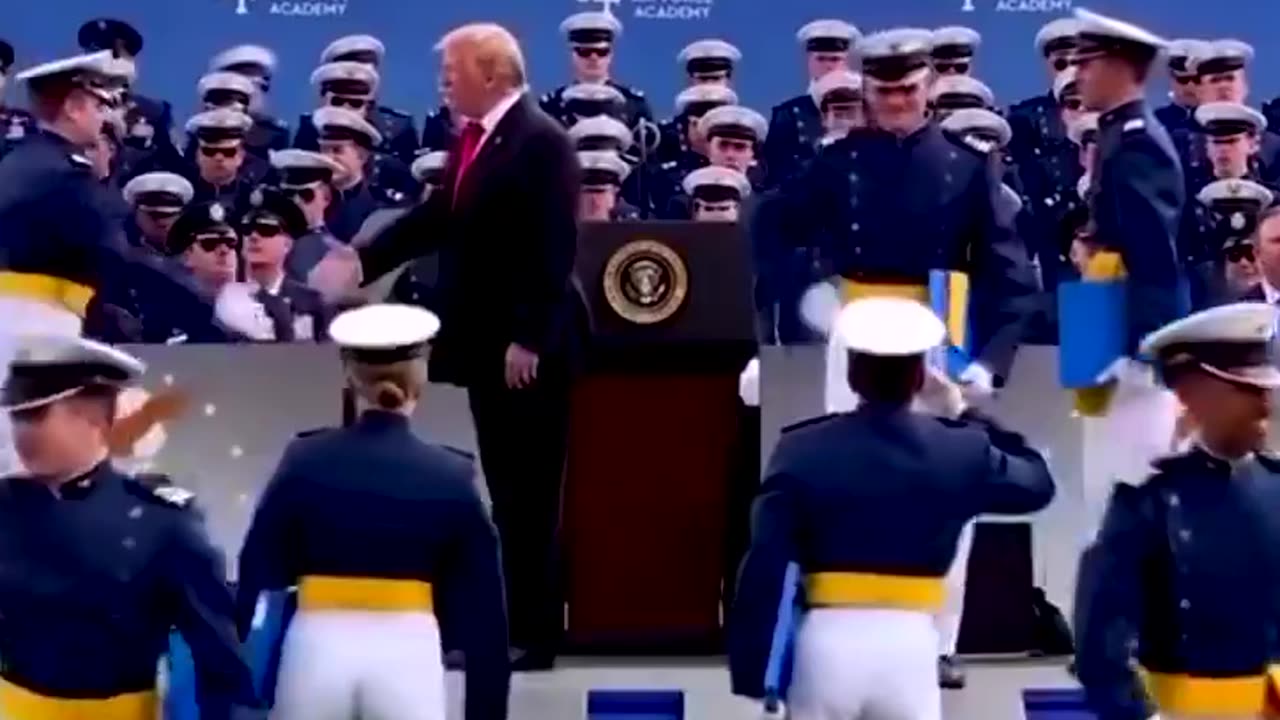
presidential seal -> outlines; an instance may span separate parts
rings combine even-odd
[[[626,244],[616,250],[607,262],[603,275],[605,297],[611,308],[623,318],[637,324],[646,325],[666,321],[682,307],[687,296],[689,280],[687,267],[679,255],[667,245],[651,240],[638,240]]]

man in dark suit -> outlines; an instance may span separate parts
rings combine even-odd
[[[576,211],[581,172],[568,135],[525,91],[526,78],[518,44],[508,31],[494,25],[470,25],[451,32],[440,44],[447,104],[463,117],[480,119],[464,126],[450,155],[443,187],[360,250],[337,248],[310,273],[311,284],[333,297],[360,281],[367,284],[404,263],[439,250],[442,329],[431,356],[432,379],[467,387],[483,466],[502,543],[516,669],[550,669],[564,620],[556,567],[560,493],[566,449],[570,378],[583,334],[585,308],[570,279],[576,248]]]

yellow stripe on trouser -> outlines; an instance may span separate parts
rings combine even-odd
[[[806,602],[812,607],[855,607],[915,610],[934,613],[942,607],[945,597],[944,580],[940,577],[902,576],[870,573],[848,572],[818,572],[806,576]]]
[[[156,693],[150,691],[124,694],[104,699],[71,699],[50,697],[33,692],[8,681],[0,680],[0,716],[7,720],[155,720],[158,716],[158,702]]]
[[[1127,275],[1123,261],[1118,252],[1102,251],[1094,254],[1087,262],[1082,271],[1082,279],[1086,281],[1105,282],[1121,280]],[[1115,383],[1108,383],[1104,385],[1073,390],[1074,408],[1081,416],[1095,417],[1106,415],[1115,389]]]
[[[1153,673],[1140,669],[1140,675],[1147,692],[1162,715],[1197,717],[1207,716],[1222,717],[1248,717],[1259,716],[1267,709],[1268,675],[1221,678],[1202,677],[1180,674]],[[1273,669],[1269,674],[1274,677],[1277,672]]]
[[[96,292],[91,288],[72,281],[47,275],[6,271],[0,271],[0,296],[16,297],[28,299],[63,308],[83,318],[88,305]]]
[[[298,609],[311,611],[332,610],[398,612],[432,612],[434,603],[431,583],[417,580],[308,575],[302,578],[298,588]]]

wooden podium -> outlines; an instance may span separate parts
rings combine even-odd
[[[574,394],[565,493],[565,552],[567,568],[567,649],[578,653],[710,653],[720,651],[720,606],[728,493],[739,437],[741,406],[737,391],[739,374],[756,351],[750,249],[739,225],[714,223],[621,223],[588,226],[580,237],[577,270],[595,327],[587,365]]]

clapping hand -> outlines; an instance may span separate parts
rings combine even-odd
[[[332,248],[308,274],[308,285],[321,294],[325,301],[332,304],[357,290],[362,280],[362,271],[359,256],[356,250],[346,245],[340,245]]]
[[[923,386],[916,398],[916,406],[918,410],[939,416],[953,419],[959,416],[967,407],[961,387],[955,383],[942,371],[930,365],[926,371],[926,378]]]

